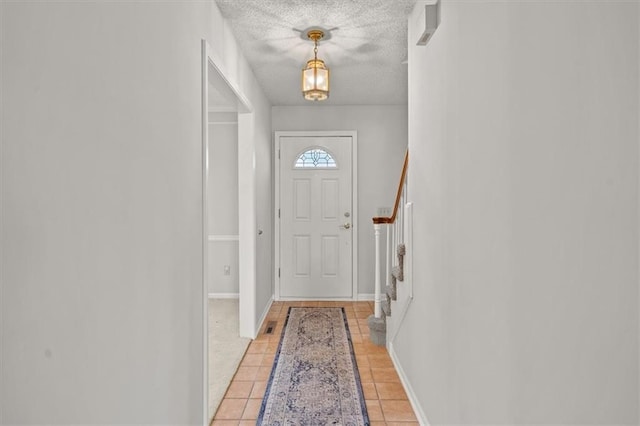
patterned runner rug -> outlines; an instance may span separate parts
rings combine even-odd
[[[305,308],[291,307],[289,311],[257,422],[258,425],[272,426],[297,425],[369,425],[369,421],[344,308]]]

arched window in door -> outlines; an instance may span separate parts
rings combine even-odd
[[[332,155],[323,149],[318,147],[308,149],[298,156],[294,165],[294,168],[337,168],[337,164]]]

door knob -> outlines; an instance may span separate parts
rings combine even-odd
[[[344,225],[340,225],[340,228],[346,229],[350,229],[351,225],[350,223],[345,223]]]

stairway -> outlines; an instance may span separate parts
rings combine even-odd
[[[406,248],[404,244],[397,245],[397,254],[398,264],[391,269],[390,280],[390,284],[384,287],[386,289],[384,298],[381,302],[381,306],[383,314],[380,318],[376,318],[374,314],[368,317],[368,323],[370,331],[370,340],[375,344],[381,346],[386,345],[386,319],[392,315],[391,309],[393,301],[397,300],[397,290],[398,281],[404,281],[404,257],[406,253]]]
[[[408,292],[400,292],[401,300],[395,303],[391,303],[398,299],[398,281],[405,281],[405,272],[404,274],[406,247],[411,247],[410,241],[411,229],[411,215],[405,219],[405,209],[409,209],[409,214],[412,203],[407,201],[406,179],[409,155],[408,150],[405,156],[395,201],[391,216],[372,217],[375,239],[375,305],[374,314],[368,318],[371,341],[377,345],[386,345],[387,335],[387,317],[391,316],[392,305],[400,304],[400,315],[389,324],[392,341],[397,332],[399,324],[403,321],[406,310],[406,297],[413,298],[412,285],[413,281],[409,273]],[[381,275],[382,270],[389,280],[383,289]],[[381,248],[381,234],[386,237],[384,252]],[[411,271],[411,258],[408,258],[407,271]],[[383,207],[378,209],[383,212]]]

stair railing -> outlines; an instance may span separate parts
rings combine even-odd
[[[398,266],[398,259],[396,255],[396,250],[399,245],[404,243],[404,228],[405,224],[404,211],[404,207],[406,203],[406,175],[408,167],[408,160],[409,154],[407,150],[405,156],[401,175],[396,195],[395,203],[391,216],[381,216],[373,218],[375,241],[375,307],[374,314],[376,318],[381,318],[382,314],[381,300],[382,298],[381,269],[383,264],[381,260],[380,245],[381,233],[384,228],[386,235],[386,251],[384,263],[384,271],[386,278],[386,284],[390,286],[391,273],[392,269]]]

